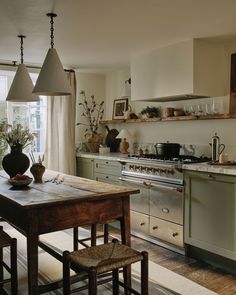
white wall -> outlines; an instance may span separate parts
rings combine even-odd
[[[147,143],[164,142],[166,141],[200,145],[207,145],[216,131],[221,138],[221,142],[226,144],[226,151],[231,147],[236,147],[236,120],[230,119],[227,120],[178,121],[168,122],[115,124],[111,125],[110,128],[115,128],[120,131],[124,127],[128,129],[134,135],[133,140],[142,143]],[[105,75],[95,74],[77,73],[78,94],[80,90],[85,90],[87,95],[95,94],[96,101],[105,98],[105,114],[104,119],[112,119],[113,109],[113,103],[115,99],[121,98],[125,86],[125,82],[130,76],[129,67],[124,69],[116,70],[109,72]],[[175,102],[158,103],[152,102],[129,102],[133,110],[137,115],[145,106],[160,106],[164,108],[168,106],[172,106],[176,108],[182,108],[186,105],[193,106],[201,105],[203,109],[208,102],[218,101],[224,113],[228,113],[229,101],[229,94],[228,96]],[[230,54],[236,52],[236,44],[232,42],[227,44],[226,49],[227,57],[226,64],[228,76],[226,81],[229,90],[230,64]],[[77,127],[77,141],[82,137],[84,128]],[[79,120],[79,112],[77,109],[77,123]],[[105,127],[103,126],[101,128],[105,134]]]
[[[83,123],[87,124],[86,123],[88,122],[85,117],[81,117],[82,111],[82,107],[77,105],[81,100],[80,90],[84,90],[86,94],[86,96],[89,100],[91,95],[94,95],[95,97],[96,102],[99,103],[104,100],[105,102],[105,75],[103,74],[84,73],[82,72],[76,71],[77,91],[77,95],[76,116],[76,122]],[[79,142],[84,141],[84,132],[86,128],[86,126],[78,125],[80,126],[76,126],[76,144],[77,146]]]

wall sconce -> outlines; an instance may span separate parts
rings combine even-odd
[[[33,87],[33,83],[30,77],[23,60],[23,39],[27,37],[23,35],[17,35],[20,39],[21,60],[21,62],[18,67],[12,83],[6,99],[6,101],[19,102],[27,102],[38,101],[39,99],[36,95],[32,93]]]
[[[51,18],[51,30],[50,28],[51,36],[50,34],[51,40],[51,48],[49,48],[48,52],[45,59],[41,70],[34,88],[33,93],[46,96],[58,96],[71,95],[71,89],[63,67],[56,50],[54,47],[54,33],[53,35],[54,29],[53,24],[54,24],[53,20],[57,15],[53,13],[48,13],[47,16]]]
[[[122,96],[123,97],[130,97],[130,90],[131,78],[130,78],[126,80],[125,81],[123,89]]]

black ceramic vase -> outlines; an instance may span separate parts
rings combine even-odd
[[[22,152],[22,146],[20,145],[16,145],[11,148],[11,152],[4,157],[2,161],[2,167],[11,178],[15,176],[17,174],[24,174],[27,169],[29,168],[30,162],[28,157],[23,153]]]

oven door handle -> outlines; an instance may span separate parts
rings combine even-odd
[[[158,184],[150,181],[146,181],[130,179],[130,178],[119,177],[119,180],[126,182],[134,183],[144,185],[150,187],[154,187],[163,189],[168,190],[174,191],[183,192],[183,187],[181,186],[176,186],[176,187],[165,185]]]
[[[151,182],[149,181],[136,180],[122,177],[119,177],[119,180],[126,182],[134,183],[142,185],[149,186],[151,185]]]

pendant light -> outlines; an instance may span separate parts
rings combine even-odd
[[[7,97],[6,99],[7,101],[18,102],[24,102],[39,101],[38,97],[34,94],[32,92],[34,86],[27,70],[26,67],[23,62],[23,39],[27,37],[23,35],[17,35],[20,39],[21,59],[21,63],[18,67],[12,83]]]
[[[39,75],[35,86],[33,92],[39,95],[54,96],[71,95],[71,89],[63,67],[56,50],[54,47],[54,28],[53,26],[54,22],[53,20],[57,15],[53,13],[48,13],[47,16],[51,18],[50,25],[51,23],[50,33],[51,31],[51,48],[49,48],[48,52],[45,59],[41,70]]]

